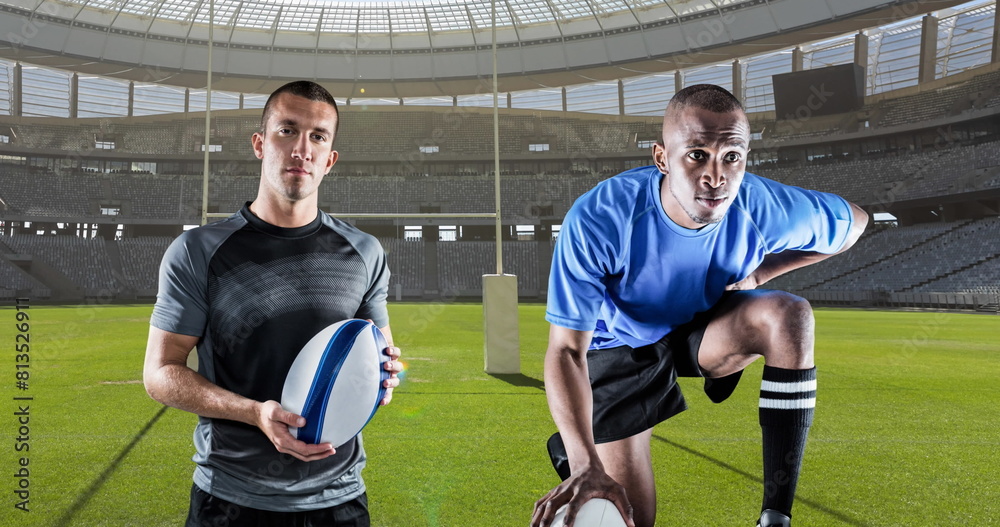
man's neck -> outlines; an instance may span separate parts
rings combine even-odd
[[[318,212],[318,206],[315,194],[308,198],[298,201],[275,200],[258,194],[257,198],[250,206],[250,211],[260,219],[272,225],[284,228],[295,228],[307,225],[316,219]]]

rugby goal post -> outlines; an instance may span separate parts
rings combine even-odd
[[[518,314],[518,297],[517,276],[508,274],[483,274],[484,348],[485,371],[489,374],[520,374],[520,356]]]

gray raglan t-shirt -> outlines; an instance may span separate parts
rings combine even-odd
[[[228,219],[182,233],[170,246],[161,262],[158,294],[150,325],[171,332],[200,337],[197,346],[199,373],[218,386],[258,401],[280,400],[284,378],[299,350],[311,337],[330,324],[350,318],[372,319],[380,328],[389,325],[386,302],[389,274],[384,251],[375,238],[321,212],[311,224],[298,228],[282,228],[264,222],[249,211],[248,204]],[[336,454],[320,461],[304,462],[278,452],[263,432],[253,426],[229,420],[200,417],[194,435],[196,468],[193,482],[205,492],[234,503],[263,510],[297,511],[331,507],[355,498],[366,490],[361,475],[366,459],[360,436],[337,449]]]

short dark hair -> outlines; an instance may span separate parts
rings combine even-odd
[[[693,106],[717,113],[727,113],[735,111],[745,112],[743,105],[731,92],[719,86],[710,84],[697,84],[684,88],[675,94],[667,105],[667,112]]]
[[[314,101],[325,102],[333,107],[337,117],[334,129],[334,138],[339,128],[339,110],[333,96],[322,86],[312,81],[304,80],[299,80],[285,84],[274,91],[269,97],[264,107],[261,119],[260,130],[263,134],[271,110],[272,102],[278,96],[283,93],[288,93]]]

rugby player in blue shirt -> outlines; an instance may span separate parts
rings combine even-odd
[[[558,508],[568,503],[565,521],[570,526],[580,506],[591,497],[603,497],[615,503],[631,527],[651,527],[655,524],[656,502],[650,447],[653,426],[687,408],[676,382],[676,376],[705,377],[705,393],[717,403],[731,395],[745,367],[762,356],[765,362],[758,412],[763,436],[764,496],[758,527],[788,527],[805,444],[815,407],[814,322],[809,302],[789,293],[757,288],[777,276],[843,252],[854,244],[868,223],[867,213],[839,196],[788,186],[745,172],[750,137],[748,120],[740,102],[723,87],[697,84],[677,92],[666,108],[661,142],[653,147],[654,166],[633,169],[603,182],[577,200],[565,218],[554,251],[548,291],[547,320],[551,323],[544,378],[549,406],[559,433],[549,440],[550,455],[564,481],[536,503],[531,525],[549,526]]]

